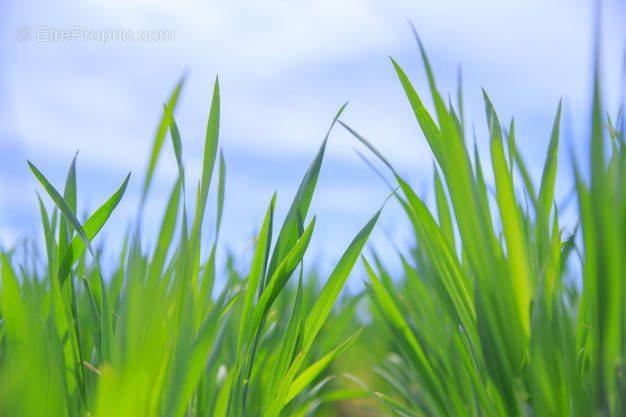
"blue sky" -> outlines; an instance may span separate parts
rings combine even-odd
[[[41,235],[36,198],[37,186],[24,161],[31,160],[60,187],[73,154],[78,150],[79,210],[89,210],[105,200],[130,170],[133,174],[129,190],[104,231],[111,251],[137,210],[139,191],[162,105],[183,73],[188,74],[176,116],[182,134],[184,159],[192,186],[199,177],[204,134],[214,79],[219,73],[222,102],[220,140],[228,168],[222,243],[245,261],[273,191],[278,191],[278,219],[282,220],[303,174],[317,150],[335,112],[347,100],[351,101],[342,119],[372,141],[428,199],[431,192],[432,158],[388,57],[392,55],[405,70],[422,96],[429,98],[423,68],[407,21],[411,19],[422,37],[434,67],[440,91],[455,91],[458,64],[462,65],[467,119],[476,130],[479,147],[485,151],[488,141],[480,87],[485,86],[503,122],[515,115],[518,143],[535,179],[539,176],[558,100],[564,97],[564,133],[556,197],[565,195],[570,183],[568,154],[571,148],[583,159],[591,77],[593,2],[578,0],[508,2],[496,1],[323,1],[279,2],[137,1],[34,2],[29,0],[0,5],[2,28],[2,63],[0,70],[0,238],[6,248],[28,234]],[[383,183],[354,153],[361,146],[340,127],[332,133],[310,213],[318,215],[309,263],[318,260],[322,269],[331,268],[357,231],[380,206],[389,193]],[[604,91],[608,109],[614,113],[624,92],[623,73],[626,9],[623,2],[605,0],[602,39]],[[25,27],[34,35],[42,26],[56,30],[126,31],[167,31],[175,37],[155,42],[97,42],[80,38],[56,42],[19,41],[16,34]],[[176,177],[175,159],[168,142],[159,164],[143,223],[147,243],[155,235],[168,193]],[[406,249],[412,241],[409,226],[393,202],[385,210],[370,245],[383,253],[391,253],[394,244]],[[213,225],[213,208],[206,221]]]

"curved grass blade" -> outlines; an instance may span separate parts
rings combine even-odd
[[[332,129],[348,103],[346,102],[337,113],[334,118],[316,156],[307,170],[303,178],[279,233],[269,265],[267,277],[271,277],[277,267],[292,247],[298,238],[298,218],[305,219],[316,185],[327,142]]]
[[[106,222],[124,194],[130,177],[130,172],[119,188],[103,205],[90,216],[81,229],[87,241],[91,241],[97,234]],[[58,276],[62,286],[69,273],[72,266],[80,257],[86,248],[85,241],[82,236],[75,236],[71,243],[63,255],[62,259],[59,266]]]

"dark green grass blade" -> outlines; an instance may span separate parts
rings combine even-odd
[[[130,178],[130,172],[121,185],[111,197],[89,217],[81,229],[85,236],[75,236],[70,245],[63,255],[59,268],[58,276],[62,285],[73,266],[83,253],[86,247],[85,240],[90,241],[95,237],[108,219],[124,194]]]
[[[346,102],[340,109],[334,118],[332,122],[325,138],[316,156],[307,170],[303,178],[279,233],[273,253],[268,268],[267,276],[271,277],[275,270],[294,244],[298,237],[298,218],[305,219],[315,188],[328,139],[334,125],[347,105]]]
[[[183,76],[176,86],[165,107],[163,115],[158,127],[153,146],[149,160],[148,167],[142,190],[141,201],[140,205],[143,207],[158,159],[166,133],[173,119],[173,113],[176,106],[181,89],[185,79]]]

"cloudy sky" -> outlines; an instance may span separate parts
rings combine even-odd
[[[535,179],[539,176],[558,100],[564,98],[564,133],[557,197],[566,195],[570,182],[569,149],[584,157],[592,64],[593,1],[573,0],[506,2],[494,0],[456,1],[267,1],[263,2],[213,1],[129,1],[37,2],[27,0],[0,4],[1,37],[0,99],[0,246],[9,247],[28,234],[41,235],[35,193],[37,186],[24,161],[29,158],[60,188],[73,154],[78,150],[79,210],[92,210],[117,188],[128,171],[133,176],[126,196],[106,227],[107,247],[111,250],[137,212],[139,192],[162,105],[183,73],[187,75],[176,116],[182,134],[183,156],[193,186],[199,177],[204,134],[215,76],[219,75],[222,105],[220,140],[228,169],[222,246],[245,259],[273,192],[278,191],[277,216],[282,220],[303,174],[319,146],[334,114],[346,100],[350,102],[342,119],[371,140],[426,197],[430,199],[432,158],[390,62],[391,55],[405,70],[422,96],[429,97],[423,69],[408,21],[412,20],[427,48],[442,93],[455,92],[458,66],[462,67],[467,118],[482,150],[488,146],[480,87],[485,87],[504,122],[515,115],[518,143]],[[332,133],[311,211],[318,215],[310,260],[319,259],[322,268],[331,268],[357,231],[380,206],[388,194],[386,186],[354,153],[361,146],[340,127]],[[623,73],[626,9],[623,1],[605,1],[602,28],[602,69],[606,104],[613,114],[624,92]],[[166,141],[143,222],[147,243],[153,238],[164,208],[166,195],[177,177],[172,148]],[[411,241],[410,230],[394,202],[386,208],[370,246],[388,254],[394,244],[406,248]],[[147,33],[153,40],[136,39]]]

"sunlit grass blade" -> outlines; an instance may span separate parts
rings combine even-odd
[[[518,313],[525,333],[529,335],[530,321],[530,302],[533,291],[533,283],[529,269],[529,259],[526,238],[522,232],[516,197],[514,192],[512,179],[505,160],[501,127],[491,103],[485,92],[483,90],[491,138],[491,149],[494,173],[496,181],[498,206],[506,240],[510,272],[516,298]]]

